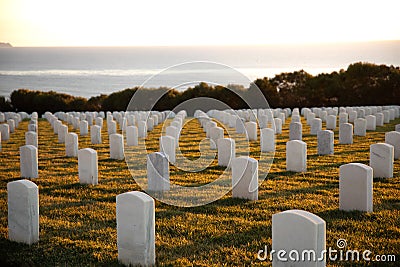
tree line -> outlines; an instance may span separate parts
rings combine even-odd
[[[141,106],[135,107],[139,110],[172,110],[178,105],[190,99],[201,97],[209,97],[220,101],[234,109],[248,108],[248,104],[244,99],[256,98],[255,92],[260,90],[267,100],[271,108],[286,107],[302,107],[384,105],[400,103],[400,71],[399,67],[358,62],[348,66],[347,70],[340,70],[339,72],[325,73],[313,76],[303,70],[279,74],[272,78],[265,77],[256,80],[247,88],[237,85],[215,86],[204,83],[200,83],[183,91],[162,87],[155,89],[140,89],[143,102]],[[19,89],[12,92],[9,99],[0,96],[0,111],[24,111],[30,113],[36,110],[40,115],[47,111],[53,112],[60,111],[119,111],[126,110],[130,100],[139,88],[135,87],[105,95],[94,96],[88,99],[52,91],[48,92]],[[155,99],[159,94],[163,94],[159,100]],[[256,108],[265,108],[263,105]]]

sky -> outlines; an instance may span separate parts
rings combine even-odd
[[[400,40],[399,0],[337,0],[333,1],[315,0],[249,0],[245,1],[207,0],[198,1],[178,0],[19,0],[0,0],[0,42],[9,42],[15,46],[164,46],[187,45],[251,45],[274,44],[319,43],[353,42],[391,40]]]

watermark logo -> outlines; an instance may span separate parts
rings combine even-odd
[[[257,259],[260,261],[264,261],[269,260],[269,261],[292,262],[323,262],[327,260],[334,262],[339,261],[362,261],[371,262],[369,261],[378,262],[396,262],[396,255],[392,254],[378,254],[374,255],[373,252],[367,249],[365,250],[359,250],[345,249],[347,246],[347,242],[345,239],[339,238],[336,243],[337,249],[330,247],[321,251],[317,251],[310,249],[299,250],[293,249],[287,251],[283,249],[277,250],[272,249],[271,251],[268,251],[268,247],[266,244],[263,249],[262,249],[257,252]]]
[[[127,110],[128,114],[136,114],[141,120],[148,121],[151,117],[160,113],[155,111],[159,104],[160,100],[165,100],[172,89],[181,91],[189,87],[193,88],[201,84],[213,86],[246,106],[245,110],[239,110],[215,98],[202,96],[201,88],[197,91],[193,91],[194,95],[182,103],[177,104],[171,111],[163,113],[162,135],[166,134],[167,127],[174,121],[184,129],[193,120],[198,120],[204,128],[207,121],[217,122],[219,126],[224,128],[224,138],[230,138],[235,139],[236,151],[236,157],[243,156],[250,156],[250,152],[257,157],[259,171],[257,187],[261,185],[268,173],[274,157],[274,152],[262,152],[260,146],[252,147],[245,130],[241,138],[237,138],[235,127],[238,119],[244,129],[246,120],[258,123],[257,118],[261,109],[264,111],[269,110],[268,102],[259,88],[247,77],[235,69],[225,65],[211,62],[189,62],[170,67],[151,77],[137,90],[130,101]],[[232,183],[231,169],[227,168],[223,171],[217,170],[220,175],[210,183],[193,186],[183,186],[171,182],[168,190],[157,192],[148,190],[147,167],[147,155],[154,152],[154,142],[151,151],[149,144],[152,140],[141,139],[138,146],[125,148],[125,159],[132,176],[140,187],[150,195],[156,199],[167,204],[183,207],[201,206],[217,200],[224,196],[236,185]],[[214,140],[205,137],[197,144],[190,144],[200,150],[200,158],[188,158],[182,153],[179,144],[176,148],[176,160],[170,162],[182,175],[186,174],[201,175],[207,171],[216,172],[214,163],[217,156]],[[145,88],[151,88],[153,84],[170,84],[174,83],[170,90],[163,88],[150,91]],[[245,85],[251,85],[249,89],[241,89],[236,85]],[[178,144],[181,137],[181,131],[176,136]],[[271,128],[275,127],[273,117],[271,117]],[[249,191],[257,189],[249,187]],[[255,147],[259,151],[254,151]]]

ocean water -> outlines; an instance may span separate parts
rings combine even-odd
[[[147,87],[158,87],[162,86],[177,87],[182,84],[192,85],[188,81],[195,83],[201,81],[212,81],[221,85],[234,84],[239,84],[247,87],[255,78],[271,77],[282,72],[288,72],[302,69],[313,75],[346,69],[349,64],[360,61],[381,64],[400,66],[400,41],[386,41],[382,42],[344,44],[296,45],[222,46],[188,47],[46,47],[34,48],[24,47],[0,48],[0,95],[8,97],[13,90],[22,88],[47,91],[52,90],[79,96],[89,97],[101,94],[107,94],[127,88],[143,85]],[[161,76],[157,74],[172,66],[193,61],[208,62],[201,68],[192,68],[193,64],[183,68],[173,68],[163,72]],[[222,64],[234,70],[222,73],[213,68],[211,62]],[[243,74],[247,79],[238,79],[237,72]],[[178,88],[185,89],[185,85]]]

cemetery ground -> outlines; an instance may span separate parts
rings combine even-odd
[[[317,136],[309,135],[310,129],[303,120],[303,139],[307,144],[307,172],[295,173],[286,171],[285,152],[289,134],[289,122],[284,123],[282,134],[276,136],[276,149],[274,161],[267,177],[259,189],[259,201],[251,201],[231,198],[231,192],[218,200],[204,206],[188,208],[171,206],[157,201],[155,206],[156,256],[157,266],[225,266],[272,265],[269,260],[263,261],[257,260],[257,252],[267,246],[271,251],[271,219],[273,214],[290,209],[300,209],[314,213],[326,221],[326,246],[337,250],[336,241],[344,238],[347,242],[347,249],[372,251],[372,255],[383,254],[395,254],[398,265],[400,258],[400,160],[394,160],[394,178],[373,179],[373,213],[339,211],[339,167],[344,164],[357,162],[369,165],[370,144],[385,141],[385,132],[394,130],[394,125],[400,123],[400,118],[368,132],[366,137],[354,136],[354,143],[350,145],[338,145],[338,127],[335,131],[334,155],[317,156]],[[40,241],[30,246],[9,241],[7,226],[7,183],[20,179],[19,147],[25,144],[25,137],[28,121],[22,121],[8,142],[3,140],[0,155],[0,265],[37,266],[117,266],[116,195],[130,191],[141,190],[132,177],[124,160],[109,160],[109,143],[106,126],[102,131],[103,144],[91,145],[90,136],[79,136],[79,148],[92,148],[97,151],[99,159],[99,185],[79,185],[77,158],[65,158],[65,145],[59,143],[48,122],[40,118],[38,123],[39,145],[39,179],[30,179],[39,186]],[[208,183],[216,179],[224,171],[225,167],[218,167],[216,158],[210,167],[200,173],[187,173],[170,165],[170,182],[187,186],[195,186]],[[183,127],[180,143],[184,156],[193,159],[199,157],[198,142],[206,137],[197,120],[192,120]],[[148,153],[158,151],[162,123],[149,133],[146,142]],[[333,261],[327,260],[327,266],[366,265],[364,261],[355,262]],[[251,157],[258,158],[259,139],[251,142]],[[228,129],[231,134],[235,129]],[[74,132],[71,125],[69,131]]]

